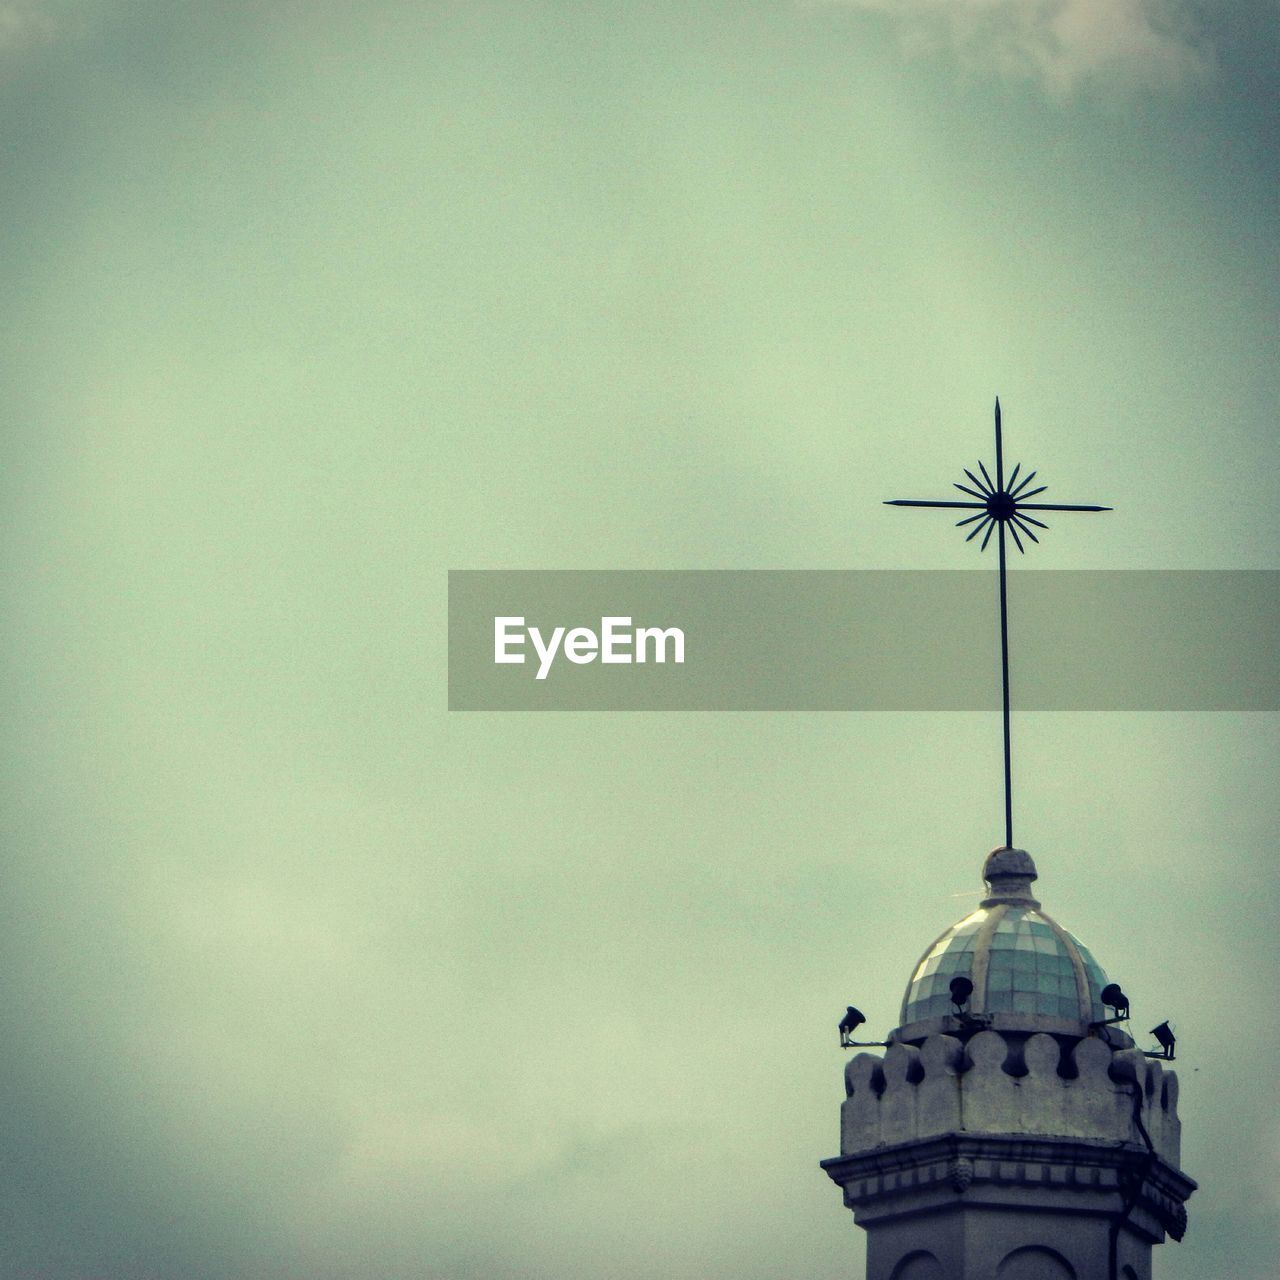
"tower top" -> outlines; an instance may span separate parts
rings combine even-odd
[[[1109,979],[1086,946],[1043,911],[1030,886],[1039,877],[1033,858],[1024,850],[1003,845],[988,854],[981,869],[988,893],[977,908],[933,941],[914,968],[902,1002],[899,1026],[890,1034],[891,1041],[921,1044],[928,1035],[943,1034],[965,1039],[986,1027],[1020,1037],[1042,1031],[1070,1039],[1084,1036],[1106,1016],[1101,994]],[[956,978],[966,978],[973,986],[962,1015],[952,999],[951,982]],[[1125,1032],[1116,1027],[1109,1033],[1116,1048],[1133,1044]]]
[[[1006,846],[995,848],[987,857],[982,868],[982,877],[988,888],[988,897],[980,904],[985,908],[1003,902],[1025,903],[1036,908],[1040,905],[1031,893],[1030,884],[1039,877],[1034,861],[1027,851]]]

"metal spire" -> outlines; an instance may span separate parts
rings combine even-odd
[[[1023,513],[1030,511],[1102,512],[1113,508],[1094,505],[1035,503],[1026,500],[1046,491],[1047,485],[1028,490],[1037,473],[1033,470],[1018,481],[1021,464],[1016,465],[1006,484],[1004,474],[1000,403],[997,396],[994,409],[996,478],[994,484],[983,462],[977,463],[982,479],[966,468],[964,473],[973,487],[956,483],[954,487],[977,501],[889,500],[885,505],[961,509],[972,509],[978,513],[957,521],[957,527],[974,524],[965,541],[971,541],[983,533],[980,550],[984,552],[994,531],[998,533],[998,568],[1002,678],[1005,815],[1005,846],[1013,847],[1010,729],[1010,713],[1005,531],[1007,527],[1020,553],[1026,553],[1020,533],[1038,544],[1039,540],[1032,528],[1047,529],[1046,523]]]

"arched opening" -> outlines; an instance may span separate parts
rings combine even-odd
[[[997,1280],[1077,1280],[1077,1271],[1055,1250],[1040,1246],[1029,1246],[1014,1250],[1003,1259],[997,1269]]]
[[[890,1280],[947,1280],[941,1264],[933,1254],[927,1251],[918,1250],[905,1255],[897,1264],[891,1274]]]

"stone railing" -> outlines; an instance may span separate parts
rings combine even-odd
[[[1135,1095],[1141,1102],[1136,1112],[1156,1151],[1175,1168],[1180,1158],[1180,1124],[1177,1114],[1178,1084],[1176,1074],[1133,1049],[1114,1051],[1099,1038],[1082,1038],[1065,1052],[1053,1037],[1044,1033],[1008,1040],[999,1032],[986,1029],[965,1043],[946,1035],[930,1036],[920,1048],[894,1043],[882,1058],[860,1052],[845,1067],[846,1096],[841,1113],[841,1153],[849,1156],[880,1146],[950,1133],[1029,1134],[1143,1143],[1135,1117]]]

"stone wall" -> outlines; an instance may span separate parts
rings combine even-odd
[[[1138,1114],[1157,1152],[1176,1169],[1180,1161],[1180,1124],[1177,1114],[1177,1074],[1134,1049],[1114,1051],[1099,1038],[1083,1038],[1064,1050],[1057,1039],[1043,1032],[1023,1039],[985,1029],[965,1043],[946,1035],[929,1036],[921,1048],[894,1043],[882,1057],[860,1052],[845,1066],[846,1099],[841,1112],[841,1154],[850,1156],[881,1146],[949,1133],[1031,1134],[1143,1143],[1135,1118],[1135,1092],[1140,1100]]]

